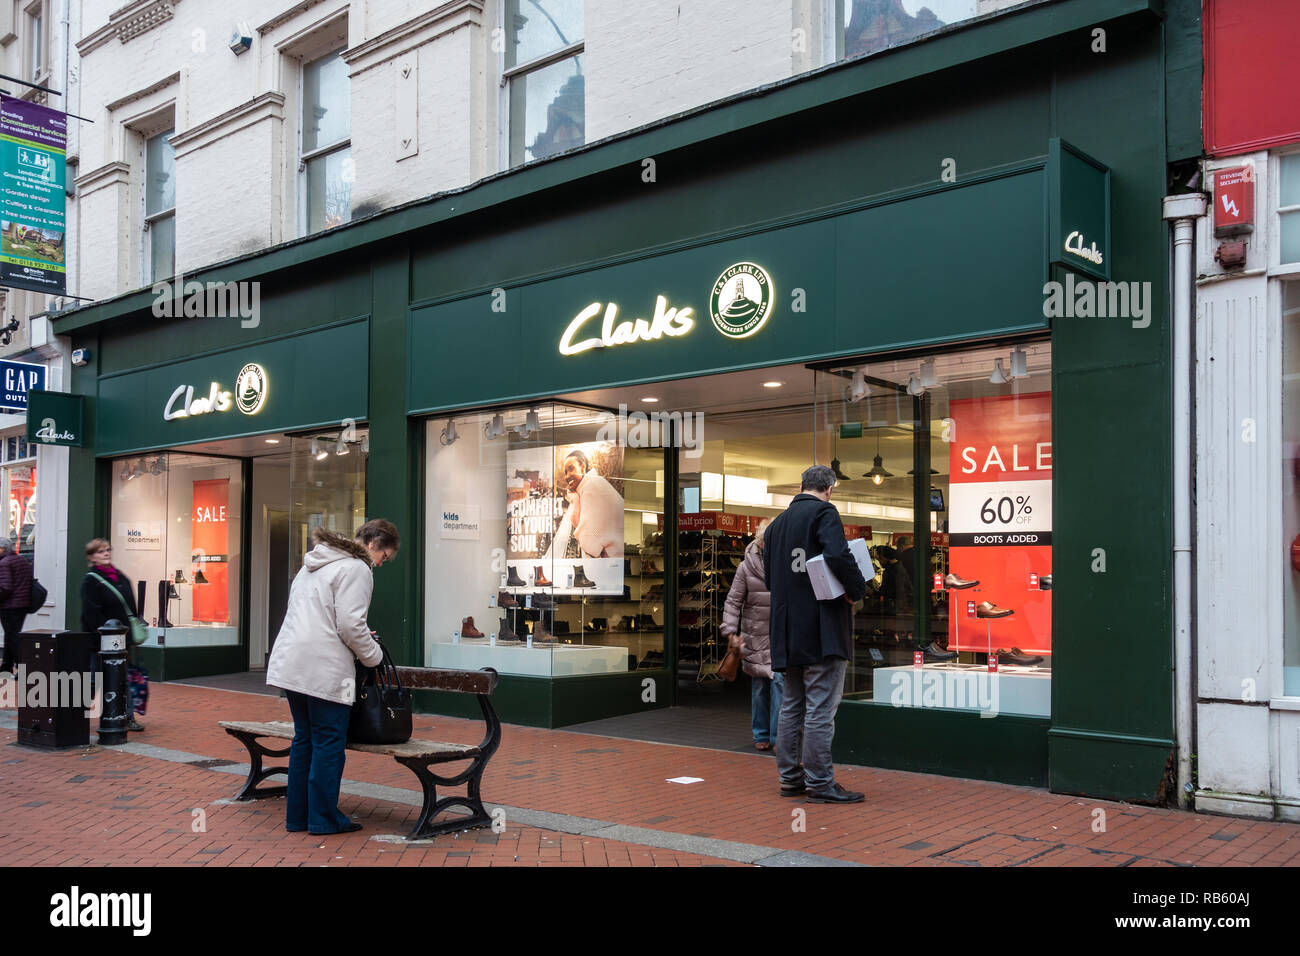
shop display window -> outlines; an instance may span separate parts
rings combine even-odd
[[[1052,551],[1051,546],[1052,457],[1049,343],[1032,343],[1009,350],[985,349],[905,360],[834,367],[817,373],[817,459],[830,462],[840,480],[831,498],[844,518],[847,537],[865,537],[869,541],[868,597],[855,613],[854,655],[846,674],[845,697],[901,706],[928,706],[1041,716],[1050,716]]]
[[[1282,416],[1283,438],[1283,525],[1284,541],[1288,548],[1288,559],[1285,563],[1283,587],[1284,617],[1284,695],[1300,697],[1300,282],[1293,281],[1283,284],[1283,409]]]
[[[158,647],[188,647],[238,644],[242,565],[240,552],[243,490],[240,460],[188,454],[163,453],[114,461],[110,540],[115,565],[135,584],[137,603],[149,631],[148,645]]]
[[[544,404],[437,419],[427,423],[425,606],[425,655],[428,665],[472,669],[490,666],[502,673],[544,677],[562,677],[664,668],[663,448],[625,446],[610,412],[571,405]]]

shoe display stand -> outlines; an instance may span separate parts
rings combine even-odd
[[[721,634],[723,610],[734,576],[752,536],[730,534],[714,531],[680,533],[678,557],[678,679],[694,678],[698,683],[720,679],[717,672],[727,648],[727,641]]]
[[[1011,715],[1049,717],[1051,713],[1051,668],[1000,665],[996,674],[990,673],[984,663],[951,662],[928,663],[921,668],[908,665],[875,668],[872,673],[874,701],[889,704],[903,684],[904,698],[911,706],[929,706],[946,709],[993,712]],[[989,683],[996,677],[996,685]]]

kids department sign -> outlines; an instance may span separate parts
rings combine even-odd
[[[59,295],[65,293],[65,169],[66,113],[4,95],[0,97],[0,167],[3,171],[3,186],[0,190],[0,285]]]

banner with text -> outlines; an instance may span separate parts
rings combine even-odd
[[[66,113],[5,95],[0,95],[0,166],[5,184],[0,192],[0,285],[59,295],[66,291],[65,206],[65,181]]]
[[[1050,592],[1039,588],[1039,579],[1051,573],[1052,440],[1050,392],[951,401],[949,570],[967,580],[980,582],[975,588],[950,591],[950,650],[994,651],[1016,647],[1030,654],[1051,655]],[[968,605],[978,606],[986,601],[1011,615],[982,619],[968,615]]]
[[[196,623],[229,624],[228,542],[229,538],[229,478],[193,481],[193,543],[192,554],[193,618]]]

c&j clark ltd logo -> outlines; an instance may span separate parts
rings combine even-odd
[[[760,330],[771,313],[774,297],[773,282],[768,272],[753,262],[741,262],[731,266],[720,275],[714,284],[710,300],[710,314],[714,327],[723,334],[735,338],[745,338]]]

